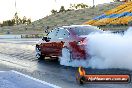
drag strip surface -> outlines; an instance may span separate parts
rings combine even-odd
[[[132,84],[132,83],[126,84],[88,84],[81,86],[77,84],[75,78],[75,74],[77,70],[77,68],[68,67],[62,66],[57,61],[53,61],[47,60],[46,62],[42,61],[38,61],[35,57],[35,44],[41,39],[0,39],[0,66],[1,68],[3,64],[5,66],[2,68],[7,68],[19,71],[25,74],[27,74],[34,77],[59,86],[63,88],[119,88],[131,88]],[[132,71],[128,70],[120,69],[102,69],[104,70],[98,69],[93,69],[87,68],[89,69],[86,69],[88,74],[128,74],[132,75]]]

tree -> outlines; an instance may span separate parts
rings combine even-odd
[[[2,26],[13,26],[14,24],[15,23],[11,20],[6,20],[8,21],[3,21]]]
[[[60,11],[59,9],[59,13],[64,12],[66,12],[65,8],[63,7],[65,6],[61,6]]]
[[[12,21],[10,20],[7,21],[8,26],[13,26]]]
[[[88,8],[88,5],[81,3],[80,6],[82,9]]]
[[[55,9],[51,10],[52,15],[53,14],[56,14],[57,12],[57,10],[53,10]]]
[[[0,23],[0,27],[2,27],[2,23]]]
[[[85,3],[81,3],[79,4],[70,4],[70,8],[73,9],[83,9],[88,8],[88,5],[84,4]]]
[[[76,4],[70,4],[70,9],[77,9],[77,8]]]
[[[31,20],[30,18],[27,20],[27,24],[31,24]]]
[[[25,15],[22,20],[22,24],[25,24],[27,21],[27,19]]]
[[[13,25],[15,25],[15,19],[11,19]]]
[[[66,10],[64,6],[61,6],[59,12],[57,12],[57,10],[52,9],[51,12],[53,14],[60,13],[70,11],[73,9],[68,9]]]
[[[18,24],[22,24],[22,19],[20,18],[18,18]]]
[[[13,18],[14,19],[3,21],[4,22],[0,25],[3,26],[12,26],[22,24],[30,24],[31,23],[31,19],[29,18],[28,20],[25,15],[22,19],[20,18],[19,17],[17,13],[18,12],[16,12]]]
[[[18,18],[18,13],[16,12],[14,16],[16,26],[17,24],[18,26],[18,22],[19,16]]]

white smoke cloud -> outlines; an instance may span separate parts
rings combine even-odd
[[[87,66],[94,68],[98,68],[102,69],[107,68],[119,68],[128,69],[132,69],[132,28],[129,28],[125,33],[124,35],[108,33],[99,34],[99,33],[92,34],[88,35],[87,40],[88,40],[87,45],[87,49],[86,47],[87,53],[89,53],[91,55],[91,59],[90,59],[88,64],[90,64]]]
[[[125,33],[124,35],[119,34],[107,33],[106,32],[102,33],[96,33],[88,35],[86,40],[87,44],[86,47],[86,51],[90,56],[92,58],[87,58],[87,60],[78,60],[68,61],[71,60],[67,57],[70,56],[64,50],[63,54],[64,56],[60,58],[60,64],[62,65],[75,67],[82,66],[86,68],[90,68],[88,67],[95,68],[103,69],[110,68],[116,68],[127,69],[131,69],[132,71],[132,28],[129,28]]]

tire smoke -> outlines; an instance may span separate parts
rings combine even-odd
[[[68,52],[65,51],[61,54],[63,54],[63,57],[60,57],[60,64],[62,65],[75,67],[82,66],[86,68],[95,68],[102,69],[115,68],[124,69],[128,69],[132,70],[132,28],[129,28],[124,34],[124,35],[117,33],[110,33],[106,32],[102,33],[92,33],[87,36],[86,40],[87,44],[86,43],[86,48],[85,48],[88,55],[90,55],[90,58],[87,58],[87,60],[82,60],[84,59],[70,61]]]
[[[132,28],[129,28],[124,34],[124,35],[119,34],[107,33],[101,33],[101,34],[99,33],[91,34],[87,36],[87,44],[86,49],[87,53],[92,57],[89,59],[88,66],[88,67],[95,68],[103,69],[110,68],[115,68],[128,69],[132,69]]]

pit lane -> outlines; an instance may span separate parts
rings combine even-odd
[[[38,61],[35,57],[35,53],[34,49],[35,44],[41,39],[0,39],[0,69],[3,70],[16,70],[25,74],[27,74],[36,78],[38,78],[40,79],[59,86],[63,88],[118,88],[116,87],[125,88],[131,88],[132,84],[132,83],[126,84],[88,84],[81,86],[77,84],[75,78],[75,74],[77,70],[77,68],[67,67],[59,65],[59,63],[58,61],[48,60],[46,62],[42,61]],[[88,74],[128,74],[132,75],[132,71],[128,70],[120,69],[102,69],[104,70],[98,69],[94,69],[88,68],[86,70]]]

